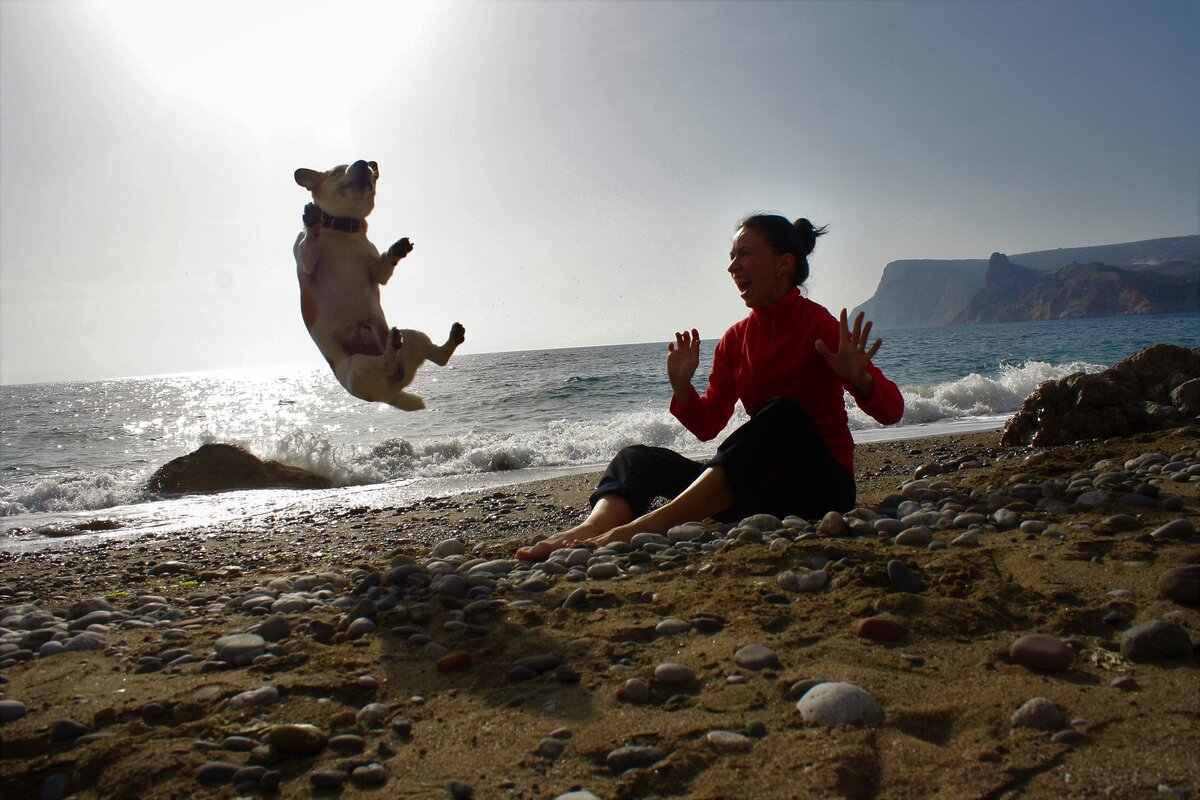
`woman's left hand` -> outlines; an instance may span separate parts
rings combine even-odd
[[[815,342],[815,348],[837,375],[869,398],[873,389],[873,379],[869,370],[871,360],[880,348],[882,341],[878,339],[868,349],[867,344],[872,324],[869,320],[863,325],[864,316],[862,312],[856,315],[852,331],[849,327],[847,317],[847,310],[842,308],[839,319],[839,342],[837,352],[831,352],[822,340],[818,338]]]

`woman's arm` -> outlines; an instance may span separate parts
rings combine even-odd
[[[863,325],[864,315],[861,311],[855,318],[853,328],[849,327],[846,308],[840,312],[838,327],[838,351],[832,352],[820,337],[815,342],[816,349],[830,367],[846,385],[862,410],[883,424],[894,424],[903,417],[903,398],[897,387],[871,362],[883,341],[878,338],[871,347],[867,345],[872,324],[869,320]]]

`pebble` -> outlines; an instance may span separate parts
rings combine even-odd
[[[565,742],[561,739],[553,737],[546,737],[540,741],[535,751],[536,756],[552,761],[560,757],[565,749]]]
[[[317,788],[328,789],[335,789],[340,788],[343,784],[345,779],[345,775],[341,770],[327,769],[323,769],[310,772],[309,779],[313,786]]]
[[[585,790],[577,790],[556,796],[553,800],[602,800],[597,795]]]
[[[855,628],[855,634],[859,637],[881,642],[896,642],[904,638],[907,634],[907,625],[902,621],[886,617],[868,617],[858,621]]]
[[[373,786],[385,784],[387,780],[387,770],[382,764],[375,762],[374,762],[354,768],[351,773],[351,780],[357,784],[367,786]]]
[[[197,768],[194,774],[195,780],[204,786],[214,786],[230,783],[234,775],[242,769],[241,765],[223,761],[209,761]]]
[[[328,743],[328,738],[320,729],[313,725],[304,723],[277,725],[271,729],[266,738],[267,743],[284,753],[299,755],[314,755],[322,751]]]
[[[609,752],[606,757],[606,764],[613,773],[620,774],[632,769],[650,766],[666,758],[666,753],[658,747],[629,745],[617,748]]]
[[[1180,518],[1172,521],[1161,526],[1151,533],[1152,538],[1159,540],[1172,540],[1185,539],[1195,535],[1195,528],[1191,520]]]
[[[734,660],[737,665],[745,669],[758,670],[772,668],[780,668],[780,662],[777,654],[767,646],[757,643],[752,643],[739,648],[734,655]]]
[[[1051,701],[1043,697],[1035,697],[1025,703],[1014,712],[1011,718],[1012,725],[1016,727],[1027,727],[1039,730],[1052,731],[1057,729],[1063,722],[1062,714],[1056,705]]]
[[[249,690],[238,694],[229,699],[227,708],[236,709],[273,704],[279,700],[280,696],[278,689],[273,686],[265,686],[253,690]]]
[[[951,545],[966,548],[979,546],[980,542],[979,538],[972,531],[968,531],[961,534],[951,541]]]
[[[250,664],[257,657],[264,654],[266,650],[266,642],[259,634],[241,633],[221,637],[217,639],[214,645],[214,652],[217,660],[236,666],[244,666]]]
[[[87,727],[80,722],[70,719],[62,719],[55,723],[50,732],[50,737],[51,741],[66,741],[75,739],[87,733]]]
[[[441,672],[447,672],[468,667],[472,662],[472,656],[470,652],[462,650],[457,650],[446,654],[437,660],[436,665],[437,670]]]
[[[1165,659],[1186,657],[1192,654],[1193,647],[1187,631],[1177,624],[1155,620],[1134,626],[1123,632],[1120,638],[1120,648],[1122,655],[1134,662],[1145,662]]]
[[[365,729],[382,728],[391,712],[391,708],[385,704],[376,702],[367,704],[356,713],[356,722]]]
[[[875,698],[865,690],[855,684],[846,682],[828,682],[818,684],[807,691],[796,705],[804,721],[828,727],[846,724],[857,726],[876,724],[882,721],[883,714]]]
[[[1010,646],[1009,655],[1013,662],[1031,669],[1046,671],[1062,671],[1070,668],[1074,658],[1074,652],[1058,637],[1035,633],[1020,637]]]
[[[1158,593],[1161,598],[1189,605],[1200,605],[1200,565],[1190,565],[1169,569],[1160,575],[1157,585]]]
[[[724,730],[713,730],[706,733],[705,739],[717,750],[723,752],[746,752],[752,749],[754,739],[742,734]]]
[[[919,593],[925,590],[924,582],[920,576],[898,559],[892,559],[887,564],[887,572],[889,580],[896,591],[904,593]]]
[[[828,583],[828,573],[819,569],[803,573],[789,572],[781,573],[777,578],[777,583],[781,589],[797,593],[814,593],[824,588]]]
[[[638,678],[629,678],[624,684],[620,692],[620,696],[626,701],[637,704],[646,704],[651,698],[651,692],[649,686],[642,680]]]
[[[690,631],[692,627],[690,622],[676,618],[668,618],[660,621],[655,627],[655,633],[660,636],[678,635]]]
[[[654,679],[656,683],[660,683],[666,686],[687,686],[695,681],[694,671],[689,667],[677,663],[665,662],[656,666],[654,672]]]
[[[59,800],[65,796],[68,783],[68,776],[64,773],[59,772],[48,775],[42,782],[39,787],[39,800]]]
[[[21,719],[25,715],[27,710],[24,704],[15,700],[0,700],[0,723],[9,723]]]

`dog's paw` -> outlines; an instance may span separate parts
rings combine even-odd
[[[457,343],[460,344],[465,341],[465,329],[463,325],[457,322],[452,325],[450,334],[450,338]]]
[[[413,249],[413,245],[409,239],[405,237],[393,244],[389,249],[387,254],[391,258],[397,261],[408,255]]]
[[[302,221],[306,228],[314,228],[319,226],[321,222],[321,209],[314,203],[309,203],[305,205]]]

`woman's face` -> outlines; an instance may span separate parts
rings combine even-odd
[[[731,249],[729,271],[746,306],[750,308],[765,308],[782,299],[793,287],[792,279],[794,274],[794,256],[790,254],[779,255],[757,230],[742,227],[738,232]]]

